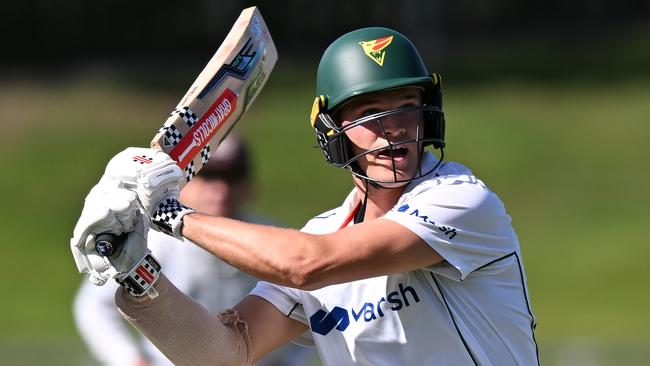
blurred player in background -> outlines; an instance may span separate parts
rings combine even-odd
[[[234,307],[255,285],[257,280],[222,261],[213,255],[197,246],[181,242],[174,238],[150,229],[148,237],[148,246],[165,267],[166,273],[183,292],[215,314],[222,309]],[[104,365],[124,366],[173,365],[170,361],[143,337],[135,337],[115,307],[114,294],[119,285],[113,281],[100,288],[85,280],[77,293],[74,303],[74,316],[77,328],[93,356]],[[218,150],[195,178],[184,187],[179,200],[200,212],[215,216],[229,217],[248,222],[272,224],[269,220],[252,214],[244,209],[252,196],[251,167],[248,150],[242,139],[236,136],[230,136],[221,145]],[[304,365],[316,358],[316,353],[308,348],[292,345],[275,352],[269,359],[257,365]]]

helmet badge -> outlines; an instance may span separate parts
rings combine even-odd
[[[393,39],[393,36],[386,37],[380,38],[373,40],[359,42],[363,49],[365,54],[379,65],[383,67],[384,60],[386,53],[385,49],[389,46]]]

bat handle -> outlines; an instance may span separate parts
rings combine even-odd
[[[118,236],[108,233],[104,233],[97,236],[95,240],[95,248],[98,253],[103,256],[107,257],[120,252],[123,244],[126,238],[128,233],[124,233]]]

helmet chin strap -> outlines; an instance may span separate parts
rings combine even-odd
[[[368,178],[367,174],[360,168],[357,162],[353,162],[350,166],[352,172],[356,173],[356,176],[361,179],[364,183],[366,190],[366,197],[367,195],[368,187],[369,185],[376,189],[388,189],[388,187],[384,187],[379,183],[374,181],[370,178]]]
[[[363,179],[365,187],[365,191],[364,198],[361,204],[361,205],[357,211],[354,218],[354,224],[360,223],[364,221],[365,213],[367,204],[368,194],[369,182],[367,179]],[[370,182],[371,184],[374,182]]]
[[[366,177],[365,178],[366,174],[361,173],[362,176],[357,176],[363,181],[365,190],[363,199],[359,208],[355,214],[354,219],[354,224],[360,223],[364,221],[370,187],[377,189],[391,189],[388,187],[382,186],[382,185]],[[441,155],[438,162],[435,166],[430,172],[434,172],[441,164],[444,158],[444,152],[443,148],[439,148]],[[422,156],[424,153],[424,147],[421,147],[420,152],[420,158],[418,164],[418,172],[420,173],[420,177],[423,176],[421,170]],[[351,169],[358,173],[363,171],[362,170],[355,161]]]

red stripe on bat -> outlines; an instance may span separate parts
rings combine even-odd
[[[142,277],[147,283],[151,283],[152,282],[154,278],[153,275],[142,266],[140,266],[136,269],[136,273]]]
[[[224,91],[202,116],[200,119],[171,151],[169,155],[177,162],[180,168],[185,168],[225,123],[234,112],[237,106],[237,95],[231,90],[227,88]]]

